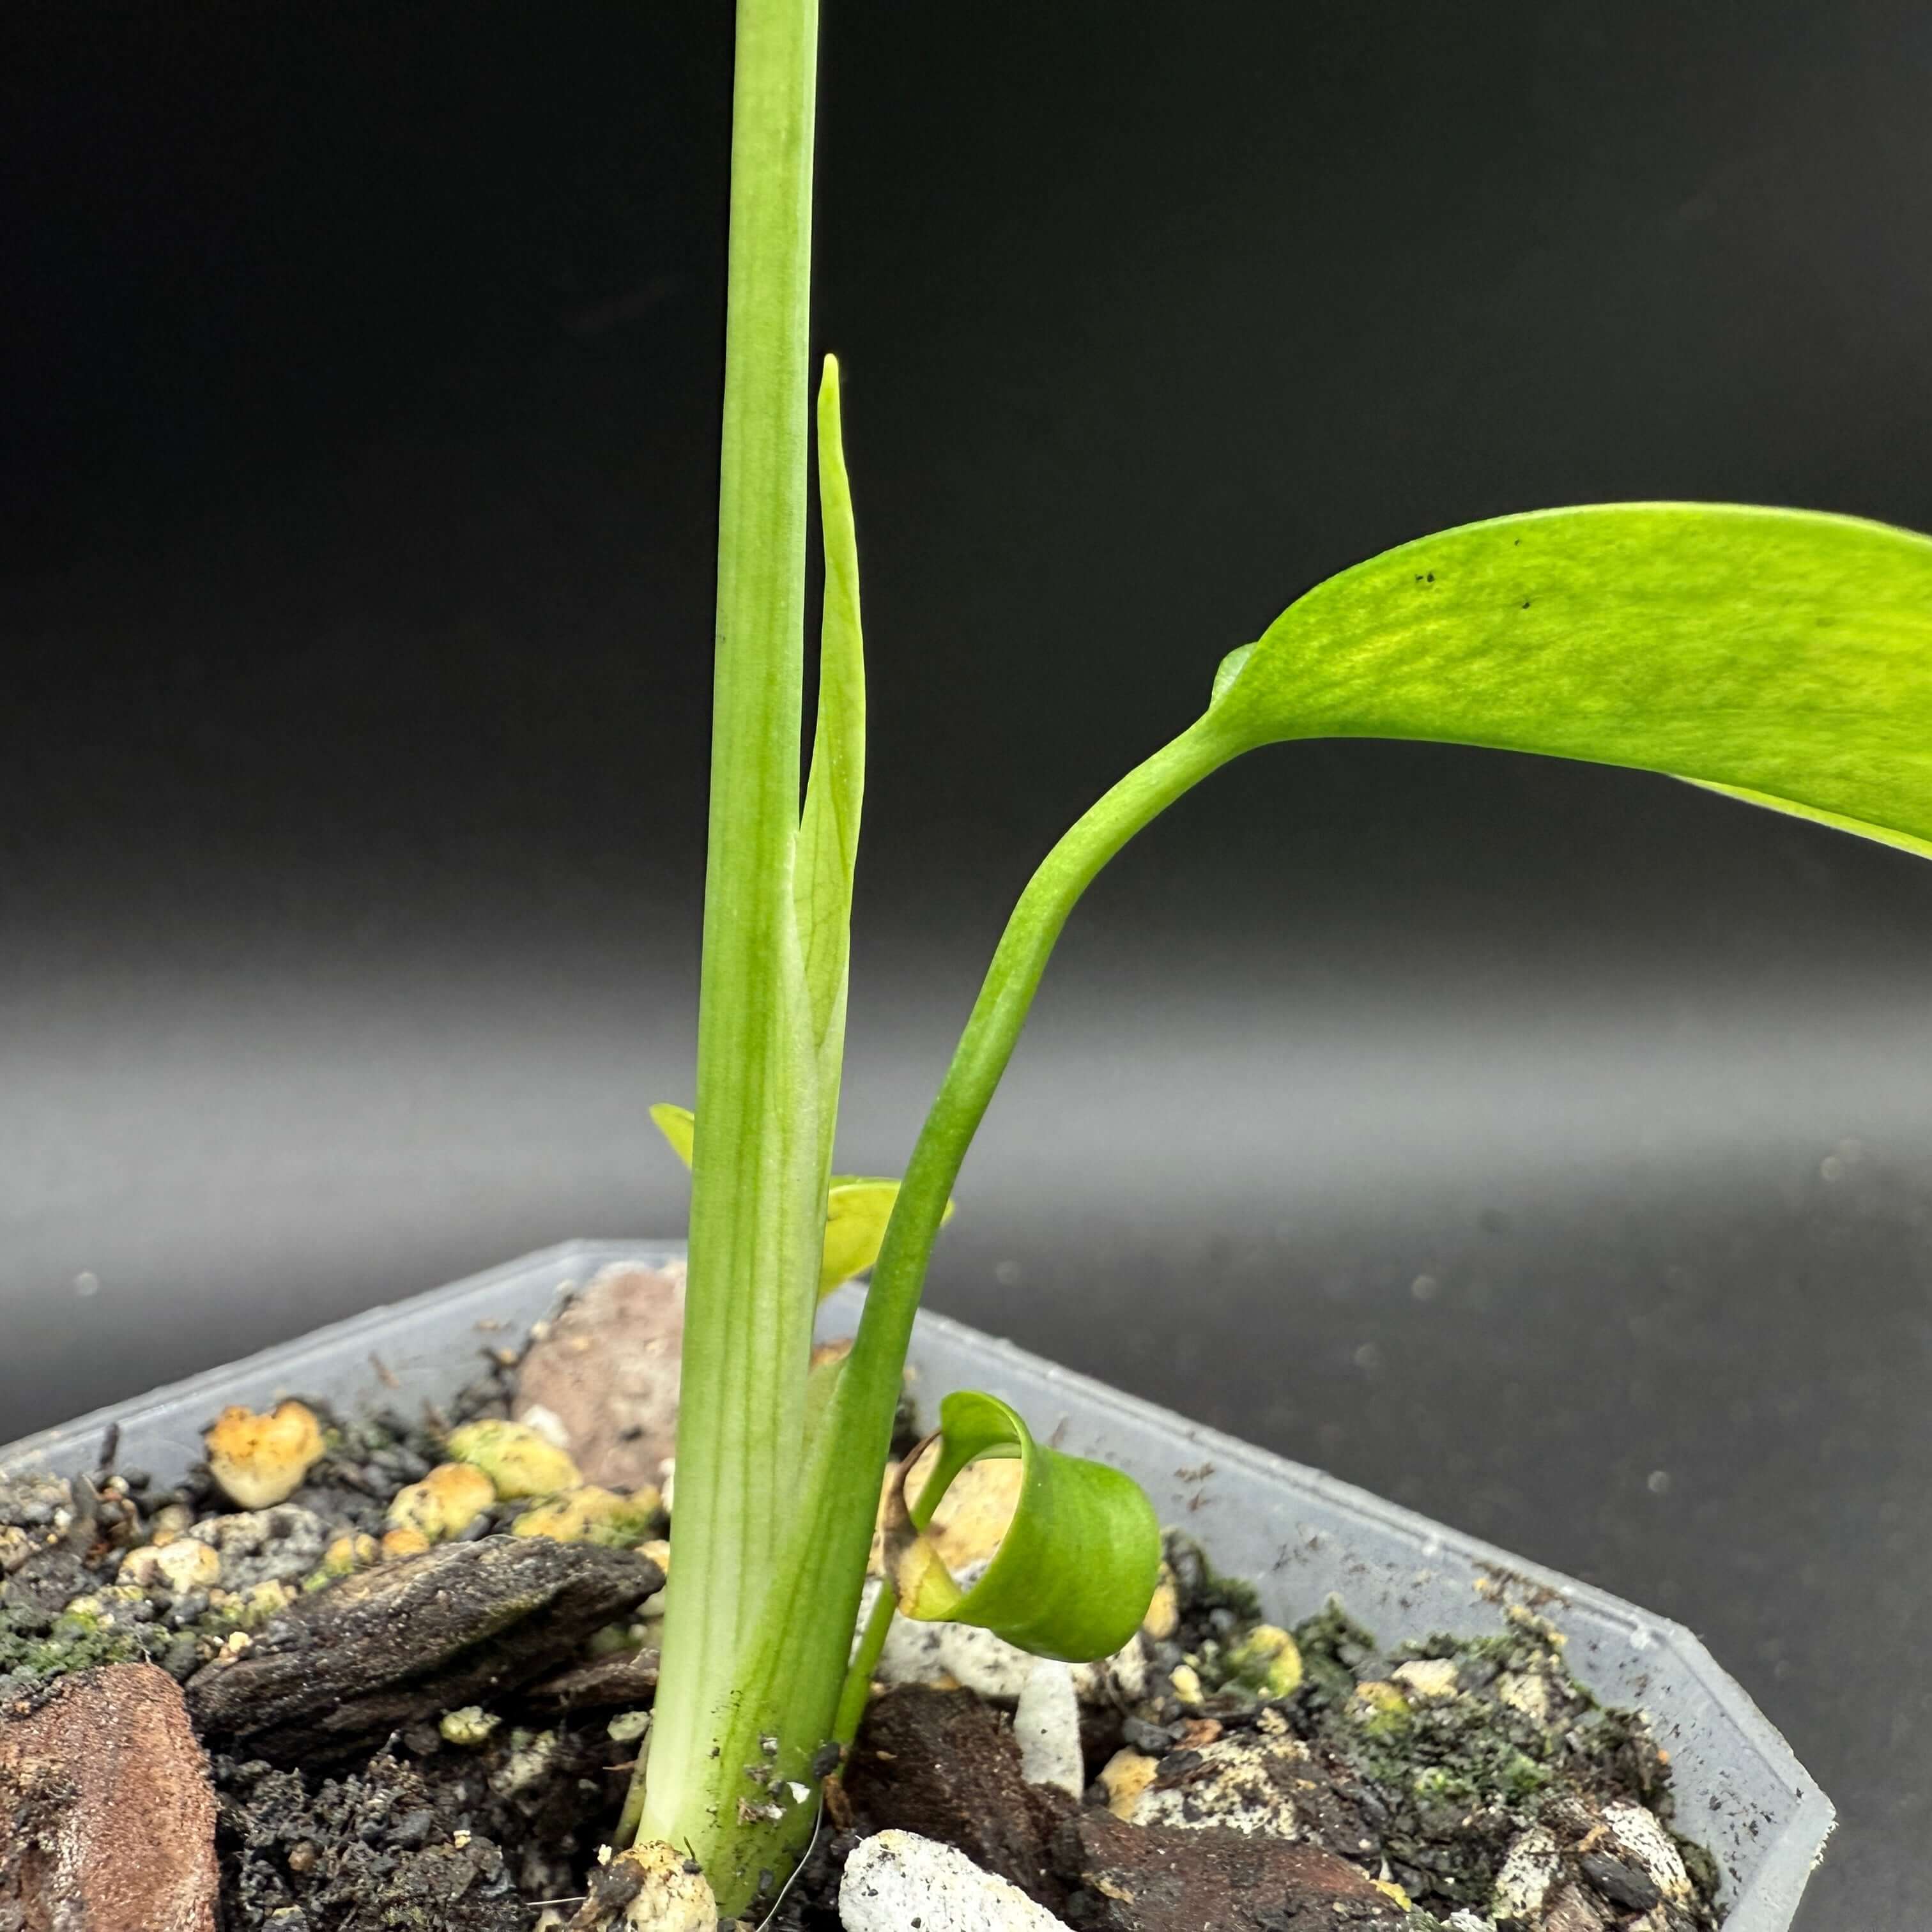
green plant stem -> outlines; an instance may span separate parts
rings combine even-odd
[[[882,1580],[880,1590],[862,1630],[842,1689],[834,1724],[833,1738],[842,1747],[849,1746],[856,1734],[868,1702],[872,1678],[880,1658],[896,1612],[896,1600],[890,1580]]]
[[[734,1658],[726,1703],[711,1706],[714,1726],[700,1748],[709,1761],[687,1762],[683,1774],[694,1797],[681,1810],[724,1912],[736,1911],[754,1892],[761,1870],[779,1877],[802,1849],[814,1812],[806,1803],[770,1822],[744,1822],[747,1768],[770,1765],[781,1780],[805,1780],[818,1749],[838,1734],[851,1646],[912,1320],[929,1254],[965,1149],[1011,1054],[1054,944],[1074,904],[1102,866],[1160,811],[1245,746],[1232,741],[1208,719],[1202,720],[1114,785],[1066,835],[1034,874],[1008,924],[939,1096],[922,1130],[878,1265],[859,1332],[799,1469],[794,1455],[782,1464],[795,1500],[790,1529],[746,1641]],[[648,1766],[647,1792],[661,1790],[664,1694],[672,1689],[668,1643]],[[668,1812],[647,1808],[640,1830],[665,1838]],[[760,1756],[764,1736],[778,1740],[777,1756]],[[674,1552],[672,1604],[682,1578]],[[686,1508],[681,1449],[679,1506]]]
[[[1246,747],[1220,730],[1210,713],[1121,778],[1064,834],[1030,880],[1004,932],[958,1047],[915,1146],[878,1260],[839,1394],[868,1402],[874,1433],[885,1447],[911,1328],[935,1238],[966,1152],[1010,1060],[1054,944],[1078,898],[1106,864],[1168,806]]]
[[[698,1102],[677,1473],[678,1506],[662,1665],[639,1832],[694,1852],[720,1883],[722,1909],[732,1911],[737,1797],[748,1791],[736,1762],[721,1771],[718,1756],[776,1721],[776,1712],[742,1696],[745,1655],[790,1515],[822,1230],[818,1101],[793,892],[799,808],[808,438],[810,229],[817,28],[816,0],[740,0],[737,17],[711,794],[698,1054]]]
[[[1079,897],[1105,864],[1161,811],[1244,747],[1204,718],[1121,779],[1070,830],[1034,873],[1008,922],[940,1090],[922,1130],[872,1280],[864,1314],[808,1460],[794,1531],[760,1623],[764,1640],[742,1693],[755,1699],[766,1684],[794,1686],[795,1709],[810,1731],[812,1695],[823,1696],[819,1739],[859,1714],[840,1698],[841,1686],[862,1700],[846,1669],[914,1317],[933,1244],[966,1150],[1011,1055],[1055,940]]]

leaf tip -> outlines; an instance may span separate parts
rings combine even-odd
[[[649,1108],[649,1117],[670,1148],[688,1168],[692,1165],[694,1133],[694,1116],[690,1110],[672,1103],[660,1102]]]

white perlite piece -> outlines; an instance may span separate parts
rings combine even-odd
[[[1496,1694],[1498,1701],[1539,1724],[1548,1724],[1551,1716],[1551,1696],[1548,1679],[1542,1676],[1505,1672],[1496,1681]]]
[[[986,1628],[962,1623],[943,1622],[934,1626],[938,1634],[934,1651],[940,1670],[984,1698],[1000,1700],[1017,1700],[1032,1671],[1034,1658]]]
[[[1071,1670],[1065,1663],[1042,1659],[1036,1662],[1018,1696],[1012,1727],[1020,1752],[1022,1774],[1027,1782],[1058,1790],[1078,1800],[1085,1786],[1080,1732],[1080,1711]]]
[[[1562,1858],[1556,1838],[1546,1828],[1536,1825],[1520,1834],[1511,1844],[1496,1880],[1490,1903],[1492,1916],[1500,1920],[1534,1924],[1562,1872]]]
[[[1134,1804],[1130,1816],[1132,1823],[1191,1827],[1218,1826],[1250,1834],[1293,1840],[1304,1835],[1294,1802],[1297,1790],[1309,1788],[1304,1770],[1310,1757],[1307,1746],[1284,1728],[1227,1735],[1200,1748],[1197,1768],[1181,1786],[1145,1790]]]
[[[1425,1702],[1447,1700],[1456,1695],[1460,1688],[1458,1670],[1453,1659],[1422,1659],[1400,1664],[1390,1673],[1392,1678],[1414,1698]]]
[[[915,1924],[924,1932],[1069,1932],[1064,1923],[1004,1880],[986,1872],[951,1846],[901,1830],[888,1830],[864,1840],[847,1861],[838,1899],[841,1923],[846,1932],[904,1932]]]
[[[1616,1801],[1604,1805],[1602,1820],[1621,1855],[1640,1868],[1672,1904],[1688,1903],[1693,1891],[1688,1870],[1665,1826],[1646,1808],[1628,1801]]]
[[[567,1426],[552,1409],[533,1402],[522,1406],[516,1418],[557,1448],[568,1453],[572,1445]]]

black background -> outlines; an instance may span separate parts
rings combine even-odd
[[[722,6],[22,9],[0,64],[4,742],[0,743],[2,1437],[569,1234],[676,1232],[684,1189],[644,1108],[689,1094],[700,872],[730,35]],[[1932,527],[1932,21],[1920,7],[1835,0],[1561,0],[1464,10],[1395,4],[836,4],[824,23],[818,246],[820,337],[842,354],[868,591],[873,751],[842,1162],[886,1171],[900,1162],[1005,912],[1032,861],[1096,791],[1199,709],[1216,660],[1323,574],[1427,528],[1538,504],[1638,496],[1800,502]],[[1187,800],[1103,878],[1075,923],[967,1175],[931,1289],[937,1305],[1684,1619],[1762,1702],[1844,1814],[1805,1927],[1917,1924],[1932,1766],[1923,1645],[1932,1333],[1931,868],[1647,778],[1432,747],[1324,744],[1258,754]]]

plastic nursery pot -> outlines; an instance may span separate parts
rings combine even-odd
[[[1164,1522],[1187,1525],[1219,1570],[1250,1580],[1271,1619],[1289,1624],[1318,1610],[1332,1592],[1386,1645],[1437,1630],[1478,1633],[1502,1628],[1502,1594],[1542,1606],[1569,1635],[1568,1660],[1576,1676],[1609,1703],[1642,1708],[1672,1759],[1681,1816],[1726,1872],[1726,1932],[1786,1932],[1834,1820],[1832,1804],[1744,1691],[1685,1628],[1332,1479],[1110,1389],[942,1316],[920,1316],[911,1357],[922,1399],[964,1385],[1009,1400],[1056,1446],[1124,1468],[1147,1489]],[[172,1482],[200,1456],[201,1430],[225,1404],[264,1406],[284,1394],[322,1397],[344,1412],[446,1401],[475,1375],[478,1348],[514,1343],[569,1289],[614,1262],[661,1264],[682,1253],[674,1242],[584,1242],[566,1244],[345,1322],[0,1449],[0,1476],[35,1468],[70,1474],[94,1462],[107,1424],[120,1424],[120,1460]],[[850,1288],[824,1304],[821,1333],[849,1334],[862,1301]]]

